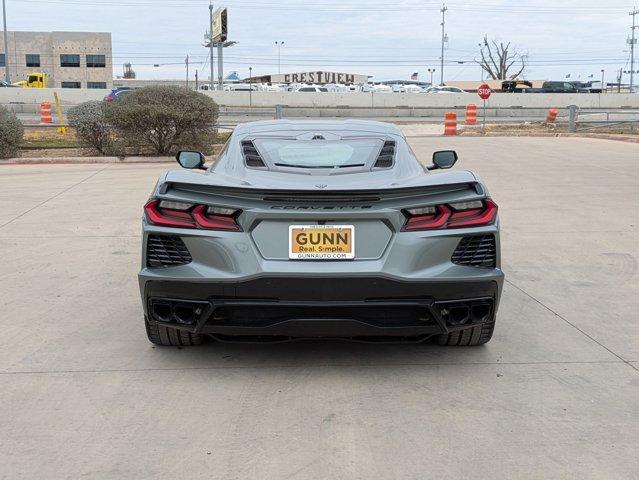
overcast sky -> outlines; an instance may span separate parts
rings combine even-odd
[[[216,5],[229,7],[229,38],[240,43],[225,52],[225,74],[234,70],[247,77],[250,65],[254,75],[277,73],[277,50],[273,42],[282,40],[282,72],[313,70],[340,71],[373,75],[375,80],[407,78],[416,71],[420,79],[429,81],[428,68],[436,68],[435,80],[439,77],[441,3],[428,0],[281,0],[231,0]],[[619,68],[629,69],[629,46],[625,42],[630,33],[632,3],[616,0],[606,2],[587,0],[544,1],[540,0],[510,1],[489,0],[485,1],[447,1],[446,28],[449,40],[446,52],[445,80],[480,80],[481,70],[472,60],[477,57],[483,35],[510,42],[528,56],[530,64],[525,76],[530,79],[562,79],[569,73],[572,79],[600,78],[602,68],[606,70],[606,79],[612,81]],[[7,0],[8,30],[108,31],[112,33],[114,53],[114,75],[121,75],[122,63],[130,61],[139,78],[185,78],[184,59],[188,53],[192,62],[191,73],[196,68],[203,72],[200,78],[209,78],[207,51],[202,45],[208,22],[208,1],[195,0]]]

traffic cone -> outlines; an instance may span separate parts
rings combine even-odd
[[[558,109],[556,108],[550,108],[547,115],[546,119],[546,123],[554,123],[558,115]]]
[[[469,104],[466,108],[466,113],[465,124],[468,125],[476,125],[477,123],[477,106],[473,104]]]
[[[444,135],[457,135],[457,117],[456,113],[452,112],[446,112],[445,115],[445,124]]]
[[[46,101],[41,103],[40,114],[41,114],[41,118],[40,123],[47,124],[53,123],[51,103]]]

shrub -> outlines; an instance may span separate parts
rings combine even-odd
[[[4,107],[0,105],[0,158],[10,158],[18,155],[24,132],[24,128],[22,124],[17,118],[15,114]]]
[[[85,144],[95,149],[102,154],[109,153],[113,144],[113,129],[108,123],[105,117],[105,106],[104,102],[96,101],[89,101],[70,108],[68,112],[69,125],[75,128],[77,137]]]
[[[170,154],[180,149],[198,149],[205,152],[211,150],[218,112],[217,104],[206,95],[177,86],[148,86],[135,91],[106,106],[106,117],[108,121],[129,145],[149,145],[154,153],[162,155]]]

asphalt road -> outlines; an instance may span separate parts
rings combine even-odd
[[[318,341],[266,346],[217,344],[181,349],[152,347],[145,338],[136,280],[139,264],[141,207],[163,165],[88,165],[0,166],[0,304],[3,314],[0,347],[0,479],[8,479],[368,479],[635,479],[639,477],[639,280],[637,265],[639,257],[639,144],[579,138],[411,138],[415,151],[427,159],[433,149],[453,147],[460,153],[460,168],[473,168],[485,178],[501,210],[504,266],[507,278],[494,341],[481,348],[448,348],[431,345],[371,345]]]

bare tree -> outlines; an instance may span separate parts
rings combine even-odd
[[[506,43],[490,40],[485,36],[483,40],[483,44],[480,51],[481,59],[476,61],[487,74],[495,80],[515,79],[523,72],[526,67],[526,55],[522,54],[512,47],[510,42]],[[508,74],[514,66],[513,72],[517,69],[516,73]]]

